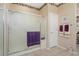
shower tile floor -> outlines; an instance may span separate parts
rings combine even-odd
[[[74,53],[65,49],[63,49],[59,47],[53,47],[55,48],[45,49],[41,49],[27,54],[21,55],[24,56],[78,56],[79,55],[79,50],[77,48],[77,51],[78,53]],[[78,48],[79,48],[79,47],[78,46]]]

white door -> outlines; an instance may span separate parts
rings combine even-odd
[[[3,11],[1,9],[0,11],[0,56],[4,55],[3,54],[3,14],[2,16]]]
[[[49,13],[48,16],[48,46],[51,47],[57,46],[58,33],[58,15],[53,13]]]

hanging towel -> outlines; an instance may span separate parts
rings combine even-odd
[[[27,45],[28,47],[31,46],[40,44],[40,31],[36,32],[27,32]]]

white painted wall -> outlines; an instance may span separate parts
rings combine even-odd
[[[24,50],[28,48],[27,45],[27,32],[30,31],[40,31],[41,30],[40,25],[40,20],[42,20],[42,18],[43,17],[29,14],[25,13],[27,14],[25,14],[17,12],[9,12],[9,18],[10,16],[9,21],[9,53],[11,53]]]
[[[58,37],[58,15],[54,13],[50,12],[48,14],[48,46],[51,47],[57,46],[57,45],[58,41],[57,43]]]

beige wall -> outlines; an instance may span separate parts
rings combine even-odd
[[[48,5],[48,12],[52,12],[53,13],[58,14],[58,8],[56,6],[49,4]]]
[[[69,49],[70,48],[75,48],[76,46],[76,4],[70,3],[69,4],[65,4],[59,7],[58,8],[59,22],[59,26],[62,22],[63,21],[64,21],[63,17],[66,17],[66,20],[69,20],[69,23],[68,23],[70,27],[70,34],[65,35],[67,34],[61,34],[64,36],[60,36],[60,32],[59,35],[59,41],[58,39],[59,45],[60,45]]]
[[[48,15],[49,12],[56,13],[57,15],[58,11],[58,8],[56,6],[49,4],[46,5],[46,6],[41,9],[39,13],[41,13],[39,14],[44,16]]]
[[[48,15],[48,4],[44,6],[39,12],[39,14],[44,16]]]
[[[79,2],[77,5],[77,16],[79,16]],[[79,22],[77,22],[77,33],[79,30]],[[78,17],[77,19],[79,19]]]
[[[16,11],[27,12],[35,14],[38,14],[39,16],[39,11],[35,9],[30,8],[23,6],[25,7],[14,4],[10,4],[8,3],[6,4],[5,5],[7,9]],[[0,4],[0,7],[3,8],[5,8],[3,6],[4,4]]]
[[[3,6],[2,2],[1,4],[0,2],[0,8],[4,7]]]
[[[77,5],[77,16],[79,16],[79,2]]]

